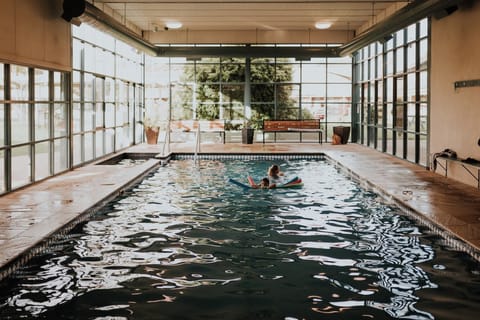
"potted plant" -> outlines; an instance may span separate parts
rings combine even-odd
[[[144,127],[145,137],[146,135],[147,144],[157,144],[157,142],[160,130],[160,121],[157,119],[149,117],[146,117],[142,123]]]
[[[254,129],[251,125],[250,121],[245,121],[242,130],[242,143],[245,144],[253,144],[254,134]]]

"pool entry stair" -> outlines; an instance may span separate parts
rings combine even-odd
[[[305,143],[301,145],[287,144],[204,144],[197,158],[248,157],[276,158],[282,155],[293,158],[310,154],[324,156],[362,184],[396,203],[406,212],[445,235],[454,245],[463,246],[461,249],[470,253],[474,258],[479,259],[480,245],[480,191],[473,187],[456,182],[418,166],[359,145],[351,144],[334,146]],[[164,164],[170,159],[171,155],[154,156],[162,153],[162,145],[145,145],[133,147],[117,155],[68,172],[0,197],[0,279],[5,277],[45,248],[56,234],[66,232],[77,223],[86,219],[104,205],[140,180],[153,170]],[[174,155],[194,156],[191,145],[172,145],[170,147]]]

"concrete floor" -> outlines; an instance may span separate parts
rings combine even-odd
[[[427,221],[455,235],[471,246],[471,253],[478,258],[480,250],[480,190],[444,177],[418,166],[360,145],[353,144],[339,145],[302,143],[254,144],[249,145],[231,143],[227,144],[201,144],[201,153],[325,153],[333,162],[338,164],[351,174],[383,194],[390,197],[411,213],[422,217]],[[96,209],[112,199],[154,167],[159,164],[159,160],[151,159],[141,164],[133,165],[100,165],[92,164],[66,173],[6,195],[0,198],[0,279],[17,266],[35,254],[39,244],[45,243],[46,239],[67,224],[73,224],[87,213],[93,213]],[[124,152],[159,154],[164,148],[160,145],[148,145],[144,144],[130,148]],[[194,146],[185,144],[171,144],[170,152],[193,152]]]

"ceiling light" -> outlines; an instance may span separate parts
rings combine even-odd
[[[319,22],[315,23],[315,28],[318,29],[327,29],[331,27],[332,23],[330,22]]]
[[[170,29],[178,29],[182,27],[182,23],[180,22],[175,21],[171,21],[166,23],[166,27]]]

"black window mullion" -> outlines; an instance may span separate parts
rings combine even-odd
[[[35,101],[35,72],[34,68],[28,68],[28,88],[29,94],[28,92],[29,98],[28,106],[29,128],[29,141],[27,145],[29,146],[30,160],[31,165],[30,166],[30,183],[35,181],[35,136],[34,123],[35,119],[34,115]]]
[[[50,162],[49,171],[49,175],[53,175],[55,171],[55,156],[54,158],[55,150],[55,136],[54,131],[55,133],[54,112],[55,107],[54,104],[55,99],[54,96],[54,75],[51,70],[49,73],[49,102],[50,100],[49,107],[49,158]]]
[[[5,89],[4,93],[6,102],[5,105],[5,152],[4,159],[5,171],[5,192],[11,191],[12,187],[12,162],[11,158],[12,154],[11,145],[11,86],[11,64],[4,64],[4,81]]]

